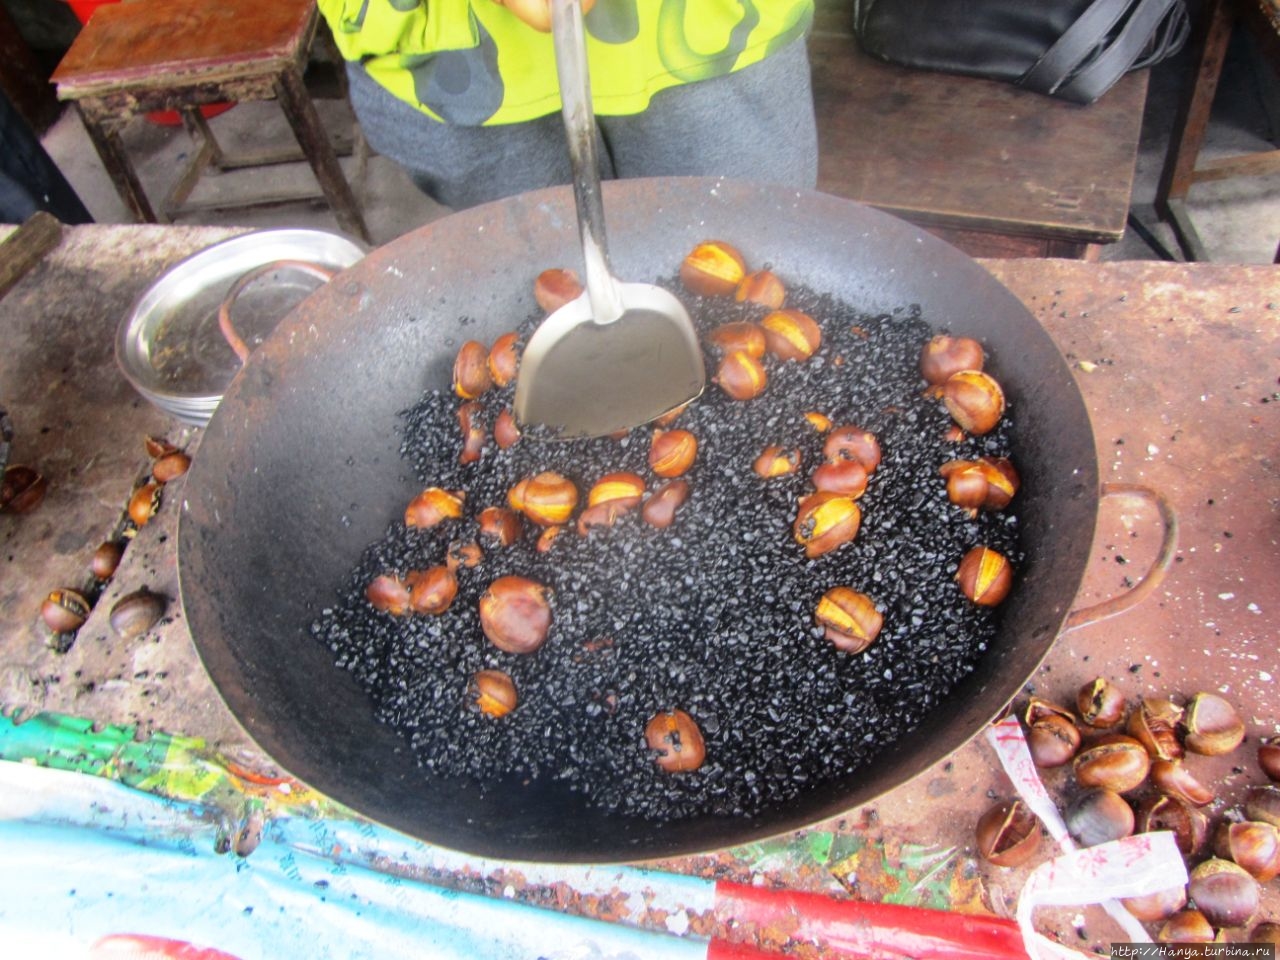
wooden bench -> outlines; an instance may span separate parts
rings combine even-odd
[[[810,45],[820,145],[819,189],[885,210],[926,228],[974,256],[1095,258],[1101,246],[1121,239],[1128,216],[1147,89],[1146,71],[1128,74],[1094,105],[1082,107],[992,81],[903,68],[863,55],[851,33],[848,3],[821,2]]]
[[[358,205],[302,79],[319,20],[314,0],[153,0],[149,2],[111,4],[97,8],[52,76],[61,99],[75,102],[90,137],[121,198],[139,221],[156,223],[160,218],[140,183],[119,132],[135,114],[177,109],[199,149],[158,211],[165,220],[176,214],[206,168],[230,169],[306,159],[341,228],[368,241],[370,237]],[[277,99],[302,151],[234,159],[224,154],[199,108],[226,101],[252,101]],[[314,190],[292,196],[223,201],[219,206],[238,206],[315,196]]]

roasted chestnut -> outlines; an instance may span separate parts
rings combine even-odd
[[[448,547],[446,557],[446,564],[450,569],[455,571],[459,568],[465,568],[470,569],[478,566],[483,559],[483,550],[477,542],[453,542]]]
[[[975,832],[978,852],[987,861],[998,866],[1010,867],[1019,865],[1030,859],[1039,844],[1042,832],[1039,821],[1019,799],[997,804],[984,813],[977,823]]]
[[[1257,881],[1238,865],[1219,858],[1212,858],[1199,864],[1191,871],[1187,892],[1191,900],[1212,926],[1222,928],[1232,928],[1247,925],[1253,918],[1259,909],[1260,895]]]
[[[1067,807],[1064,817],[1070,835],[1082,846],[1091,846],[1124,838],[1132,834],[1135,826],[1135,815],[1133,809],[1126,800],[1114,791],[1095,787],[1080,794]]]
[[[463,464],[473,463],[482,457],[486,438],[485,431],[481,421],[482,406],[477,402],[471,401],[459,405],[457,416],[463,440],[463,444],[458,461]]]
[[[857,425],[844,425],[835,428],[828,434],[823,447],[823,457],[830,462],[837,462],[851,460],[858,462],[869,475],[875,472],[881,461],[882,453],[878,440],[874,434]]]
[[[660,529],[664,529],[670,526],[679,507],[687,500],[690,489],[688,482],[682,479],[674,479],[663,484],[646,500],[642,508],[642,519],[651,526]]]
[[[522,532],[522,522],[517,511],[497,506],[490,506],[481,511],[477,517],[480,532],[482,536],[504,547],[510,546],[519,540]]]
[[[1249,936],[1249,943],[1270,943],[1273,947],[1280,946],[1280,924],[1268,921],[1264,921],[1254,926]]]
[[[1183,716],[1183,709],[1169,700],[1160,698],[1143,698],[1129,716],[1126,728],[1128,734],[1141,742],[1153,759],[1176,760],[1184,755],[1182,744],[1178,739],[1176,729]]]
[[[464,343],[457,354],[453,370],[453,388],[456,394],[465,400],[475,399],[491,388],[493,384],[488,368],[489,348],[482,343],[472,340]]]
[[[177,447],[165,438],[153,436],[144,437],[144,448],[148,457],[154,460],[158,459],[167,454],[178,450]]]
[[[682,429],[656,430],[652,438],[648,458],[648,466],[657,476],[669,479],[683,475],[691,468],[696,458],[698,446],[697,438],[690,432]]]
[[[1180,910],[1169,917],[1163,925],[1157,935],[1157,941],[1163,943],[1213,943],[1216,935],[1212,925],[1200,910],[1192,908]]]
[[[508,492],[508,504],[539,526],[553,526],[563,524],[569,520],[578,501],[578,491],[573,482],[553,471],[545,471],[520,482]]]
[[[1059,708],[1049,712],[1042,712],[1033,718],[1032,711],[1028,709],[1026,741],[1033,761],[1038,768],[1049,769],[1064,765],[1072,759],[1080,745],[1081,736],[1072,716]]]
[[[1266,822],[1280,828],[1280,789],[1269,785],[1253,787],[1247,792],[1244,805],[1246,817],[1251,820]]]
[[[481,712],[495,718],[502,717],[514,710],[518,701],[515,685],[510,676],[501,670],[488,669],[478,671],[472,675],[468,687],[469,701]]]
[[[680,278],[685,287],[694,293],[705,296],[728,295],[734,293],[745,276],[745,261],[737,249],[724,241],[713,240],[697,244],[683,260],[679,272]]]
[[[41,616],[48,627],[55,633],[68,633],[73,632],[81,627],[87,618],[91,609],[88,601],[80,592],[67,588],[62,588],[51,591],[41,605]]]
[[[836,648],[847,653],[856,654],[865,651],[877,637],[883,625],[883,616],[869,597],[848,587],[838,586],[827,590],[819,601],[815,613],[815,620],[823,629],[825,638],[833,643]]]
[[[1120,793],[1126,793],[1139,787],[1145,780],[1149,771],[1150,759],[1142,744],[1133,738],[1117,734],[1110,734],[1084,746],[1073,759],[1073,770],[1080,786],[1105,788]]]
[[[455,573],[446,565],[432,567],[423,571],[415,571],[405,577],[405,582],[410,590],[410,606],[413,612],[430,615],[439,615],[447,611],[452,604],[458,591],[458,583]]]
[[[479,603],[480,623],[485,636],[499,649],[512,654],[529,654],[537,650],[546,640],[552,619],[547,587],[535,581],[519,576],[503,576],[492,582],[481,597]]]
[[[809,411],[804,414],[805,420],[819,433],[825,433],[831,430],[833,426],[832,420],[826,415],[818,411]]]
[[[376,577],[367,586],[365,592],[366,598],[374,609],[396,616],[407,614],[410,609],[410,590],[404,581],[392,574],[384,574]]]
[[[122,597],[112,606],[109,616],[109,622],[114,632],[123,639],[133,639],[146,633],[161,619],[167,606],[167,598],[143,587]]]
[[[727,352],[721,360],[712,379],[730,398],[737,400],[750,400],[760,395],[767,385],[768,379],[766,371],[760,360],[743,350]]]
[[[1257,761],[1264,774],[1273,782],[1280,781],[1280,744],[1273,737],[1260,742],[1257,751]]]
[[[861,498],[866,489],[869,476],[862,464],[855,460],[841,460],[821,464],[811,473],[810,481],[818,492],[833,492],[855,499]]]
[[[627,513],[639,502],[638,498],[634,501],[606,501],[586,508],[579,516],[577,526],[578,534],[585,536],[593,529],[613,527],[619,517]]]
[[[508,332],[497,338],[491,347],[486,359],[486,365],[492,382],[495,386],[504,387],[508,385],[516,378],[519,361],[519,354],[517,350],[518,334],[514,332]]]
[[[555,542],[564,531],[564,525],[552,525],[543,529],[539,535],[535,544],[535,548],[538,553],[546,553],[551,550]]]
[[[582,294],[584,288],[576,272],[571,269],[552,268],[543,271],[535,280],[534,291],[535,300],[542,309],[549,313],[570,302]]]
[[[1151,763],[1151,779],[1156,788],[1166,795],[1174,797],[1196,807],[1205,806],[1213,801],[1215,797],[1213,790],[1197,779],[1185,765],[1183,760],[1156,760]]]
[[[3,480],[0,484],[0,512],[12,514],[25,514],[37,508],[44,499],[48,485],[46,478],[33,468],[23,465],[10,465],[4,469]]]
[[[600,478],[589,490],[587,500],[588,506],[592,507],[606,503],[613,503],[625,508],[637,505],[645,492],[644,478],[635,473],[623,471],[608,474]]]
[[[1145,797],[1139,804],[1136,813],[1137,829],[1139,833],[1166,831],[1171,832],[1180,851],[1186,856],[1194,856],[1204,847],[1208,837],[1208,820],[1201,812],[1180,800],[1169,796],[1158,795]]]
[[[818,492],[805,497],[800,501],[797,516],[793,525],[794,540],[805,548],[806,557],[813,559],[852,541],[857,535],[861,522],[861,511],[858,505],[852,498],[835,493]]]
[[[99,545],[95,550],[90,562],[90,570],[96,579],[103,581],[110,579],[114,574],[122,558],[124,546],[118,541],[109,540]]]
[[[722,324],[712,330],[707,336],[708,341],[720,352],[727,353],[741,351],[756,359],[763,358],[767,348],[767,342],[764,330],[757,324],[746,321],[737,321]]]
[[[781,360],[805,361],[820,348],[822,339],[821,328],[807,313],[793,309],[781,309],[769,313],[759,322],[764,331],[768,350]]]
[[[646,744],[655,754],[655,763],[666,772],[688,772],[698,769],[705,760],[705,743],[700,730],[693,718],[683,710],[675,709],[656,714],[647,724],[645,730]]]
[[[941,334],[932,338],[922,350],[919,367],[923,377],[930,385],[941,385],[954,374],[964,370],[981,370],[984,363],[984,352],[980,343],[972,338]]]
[[[1148,894],[1120,900],[1124,907],[1138,920],[1147,923],[1165,920],[1184,908],[1188,904],[1185,884],[1180,884]]]
[[[996,606],[1006,598],[1011,588],[1013,575],[1010,563],[1002,554],[985,546],[977,546],[968,551],[962,559],[957,570],[956,579],[963,594],[974,603],[980,606]]]
[[[494,439],[499,449],[506,450],[515,444],[521,436],[520,431],[513,414],[509,409],[503,409],[495,419],[493,430]]]
[[[753,463],[753,471],[759,476],[767,479],[794,474],[799,469],[801,453],[798,449],[787,449],[776,445],[772,445],[765,448]]]
[[[152,478],[159,483],[168,483],[182,476],[189,470],[191,463],[191,457],[179,449],[165,454],[155,460],[152,466]]]
[[[404,522],[407,527],[430,528],[448,519],[456,519],[462,517],[465,493],[461,491],[450,491],[437,487],[429,487],[419,494],[407,505],[404,516]]]
[[[131,496],[128,505],[127,512],[130,519],[137,527],[141,528],[153,517],[160,507],[163,485],[153,481],[144,484],[138,487]]]
[[[1020,478],[1012,464],[1007,458],[984,457],[974,461],[953,460],[944,465],[940,471],[947,482],[948,498],[957,505],[969,510],[972,516],[978,509],[999,510],[1008,506],[1020,487]]]
[[[1078,692],[1076,702],[1081,720],[1088,726],[1102,728],[1114,727],[1124,719],[1125,697],[1119,688],[1104,678],[1099,677],[1083,685]]]
[[[1245,730],[1243,722],[1234,708],[1227,700],[1215,694],[1202,692],[1194,695],[1187,704],[1182,722],[1185,731],[1184,742],[1186,749],[1202,755],[1215,756],[1231,752],[1243,741]]]
[[[1005,399],[1002,389],[996,380],[984,372],[976,370],[964,370],[954,374],[946,380],[942,387],[943,401],[948,411],[959,426],[968,433],[975,435],[983,435],[991,431],[998,424],[1005,410]]]
[[[1280,831],[1270,823],[1254,821],[1224,822],[1219,824],[1214,834],[1214,852],[1217,857],[1230,860],[1244,869],[1257,881],[1265,883],[1280,874]]]
[[[734,293],[735,300],[740,303],[753,303],[774,310],[781,309],[785,299],[785,288],[780,279],[771,271],[763,269],[746,274],[739,283]]]

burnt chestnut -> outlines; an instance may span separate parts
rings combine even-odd
[[[1224,822],[1218,825],[1214,838],[1214,851],[1216,856],[1236,863],[1258,881],[1265,883],[1280,874],[1280,832],[1272,824],[1254,821]]]
[[[1088,726],[1100,728],[1114,727],[1124,719],[1125,698],[1121,690],[1105,678],[1099,677],[1081,686],[1077,694],[1076,703],[1081,720]]]
[[[964,370],[981,370],[984,364],[984,352],[980,343],[972,338],[941,334],[932,338],[922,350],[919,367],[922,376],[930,385],[941,385],[954,374]]]
[[[659,713],[650,719],[645,728],[646,743],[655,755],[655,761],[662,770],[670,773],[694,771],[701,767],[705,758],[705,743],[700,730],[693,718],[683,710],[675,709]]]
[[[55,633],[68,633],[73,632],[81,627],[89,615],[90,607],[87,599],[77,591],[67,588],[52,590],[44,600],[41,607],[41,615],[48,628]]]
[[[458,583],[455,572],[446,565],[432,567],[423,571],[414,571],[405,578],[405,583],[410,589],[410,606],[413,612],[430,615],[440,615],[447,611],[452,604],[458,591]]]
[[[1114,791],[1095,787],[1080,794],[1067,807],[1064,817],[1070,835],[1082,846],[1092,846],[1130,836],[1134,831],[1136,821],[1133,809],[1126,800]]]
[[[512,654],[530,654],[540,648],[547,638],[552,619],[547,587],[535,581],[519,576],[503,576],[492,582],[481,597],[479,603],[480,623],[485,636],[499,649]]]
[[[1185,749],[1202,755],[1217,756],[1232,752],[1243,740],[1246,731],[1243,722],[1234,708],[1227,700],[1215,694],[1202,692],[1194,695],[1187,704],[1183,718]]]
[[[1073,769],[1078,782],[1085,787],[1101,787],[1120,793],[1126,793],[1138,788],[1145,781],[1149,771],[1150,759],[1146,751],[1137,740],[1123,735],[1111,734],[1102,737],[1080,750],[1073,761]]]
[[[1019,799],[1000,803],[987,810],[978,821],[975,831],[978,852],[981,857],[994,865],[1008,867],[1020,865],[1030,859],[1039,844],[1042,832],[1039,821]]]
[[[991,431],[999,422],[1005,412],[1005,398],[999,383],[985,372],[974,370],[964,370],[954,374],[946,380],[942,387],[943,401],[948,411],[959,426],[968,433],[975,435],[983,435]]]
[[[1260,894],[1257,881],[1238,865],[1219,858],[1212,858],[1199,864],[1191,871],[1187,892],[1191,900],[1212,926],[1222,928],[1233,928],[1247,925],[1257,913],[1260,902]]]
[[[482,713],[495,718],[499,718],[508,714],[517,707],[518,699],[517,692],[512,678],[505,672],[495,669],[484,669],[473,674],[468,685],[468,696],[471,704]]]
[[[839,650],[853,654],[861,653],[875,640],[883,626],[883,616],[869,597],[848,587],[838,586],[827,590],[820,600],[815,611],[815,621],[823,628],[825,637]]]
[[[688,482],[682,479],[675,479],[662,484],[645,502],[642,508],[642,520],[651,526],[660,529],[665,529],[673,523],[676,511],[687,500],[690,490]]]
[[[112,607],[109,614],[109,622],[114,632],[123,639],[133,639],[147,633],[163,616],[168,603],[167,598],[143,587],[120,598]]]
[[[715,239],[697,244],[681,263],[679,274],[682,284],[693,293],[705,296],[726,296],[735,292],[746,274],[745,262],[740,252],[730,244]]]

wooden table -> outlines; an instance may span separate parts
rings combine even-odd
[[[1249,729],[1246,747],[1224,758],[1192,757],[1192,765],[1220,794],[1208,813],[1221,818],[1260,777],[1252,753],[1259,737],[1280,733],[1274,678],[1280,674],[1280,573],[1275,553],[1280,521],[1274,470],[1280,459],[1280,271],[1270,267],[1146,262],[1095,264],[1056,260],[990,260],[983,264],[1022,299],[1071,364],[1092,419],[1103,480],[1143,482],[1164,491],[1181,521],[1175,565],[1156,594],[1132,612],[1059,638],[1034,682],[1034,693],[1062,701],[1095,675],[1117,682],[1130,698],[1220,692],[1236,704]],[[83,583],[92,550],[117,527],[132,486],[149,470],[143,437],[162,435],[199,455],[199,432],[186,429],[139,398],[114,367],[112,345],[116,325],[135,297],[171,263],[232,233],[226,229],[141,226],[68,228],[63,243],[0,302],[0,405],[8,408],[18,433],[10,460],[37,465],[50,480],[49,496],[33,514],[0,517],[0,705],[7,716],[53,712],[137,727],[140,738],[160,729],[201,737],[245,766],[271,772],[273,764],[246,740],[200,666],[177,599],[176,534],[183,482],[175,480],[158,513],[126,550],[123,563],[68,652],[55,653],[37,610],[50,588]],[[983,865],[974,856],[971,827],[982,809],[1011,790],[985,744],[977,740],[879,801],[781,841],[664,863],[678,872],[711,874],[910,903],[939,898],[957,909],[1008,912],[1026,873]],[[1076,600],[1080,606],[1122,589],[1159,547],[1157,518],[1118,504],[1102,511],[1092,538],[1094,559]],[[128,642],[113,637],[106,613],[119,596],[144,585],[172,599],[159,628]],[[1044,923],[1081,948],[1103,948],[1117,933],[1093,909],[1067,912]],[[1065,797],[1068,774],[1060,771],[1045,777],[1054,794]],[[1275,917],[1280,895],[1268,884],[1264,908]]]
[[[52,77],[61,99],[75,102],[91,139],[120,196],[137,220],[153,223],[178,211],[204,169],[211,165],[227,169],[306,159],[342,229],[370,241],[363,217],[302,78],[320,15],[312,0],[280,0],[263,4],[247,0],[166,0],[162,3],[106,5],[98,9],[78,36]],[[199,148],[157,213],[144,190],[120,136],[121,127],[137,114],[159,110],[177,110]],[[234,159],[224,155],[199,108],[226,101],[279,101],[299,143],[301,154]]]
[[[1148,80],[1145,71],[1128,75],[1097,102],[1085,108],[993,81],[908,69],[880,62],[862,53],[851,33],[816,33],[810,44],[820,148],[819,189],[883,209],[932,231],[973,256],[1023,256],[1088,257],[1096,254],[1096,246],[1120,240],[1127,222]]]

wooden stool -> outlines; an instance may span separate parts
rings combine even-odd
[[[145,0],[101,6],[87,23],[52,76],[60,99],[75,101],[89,135],[120,196],[139,221],[159,222],[122,143],[119,130],[137,113],[177,109],[199,149],[159,212],[168,220],[190,193],[203,170],[212,165],[228,168],[306,159],[341,228],[371,243],[367,227],[302,79],[319,18],[312,0]],[[298,141],[302,153],[237,161],[223,155],[199,107],[225,101],[278,100]],[[219,206],[244,206],[262,200],[228,201]]]
[[[1146,70],[1127,75],[1093,105],[1082,107],[992,81],[905,68],[878,61],[862,52],[848,25],[853,22],[845,1],[825,0],[810,47],[820,146],[819,188],[890,212],[934,232],[973,256],[1094,258],[1102,246],[1122,238],[1130,205],[1148,81]]]
[[[1157,212],[1172,228],[1188,260],[1203,261],[1210,259],[1190,217],[1186,202],[1191,187],[1196,183],[1242,176],[1258,176],[1280,171],[1280,150],[1269,150],[1212,160],[1198,166],[1198,156],[1203,144],[1231,35],[1238,22],[1252,31],[1264,56],[1276,69],[1280,71],[1280,0],[1211,0],[1204,12],[1206,16],[1199,56],[1192,81],[1180,108],[1156,199]],[[1278,248],[1275,261],[1280,263],[1280,252]]]

